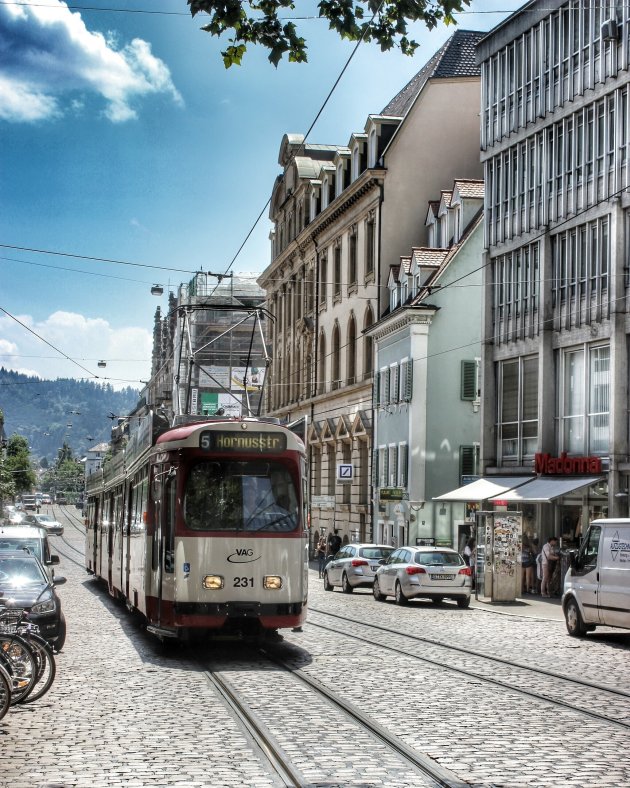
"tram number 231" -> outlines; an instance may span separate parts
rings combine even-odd
[[[233,587],[241,588],[252,587],[254,586],[254,577],[233,577]]]

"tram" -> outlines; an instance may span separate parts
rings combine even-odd
[[[111,595],[125,600],[127,606],[143,615],[148,630],[160,638],[188,639],[216,634],[261,638],[276,633],[279,628],[299,627],[306,618],[308,565],[306,460],[304,444],[297,435],[273,420],[253,418],[198,420],[154,432],[149,416],[144,427],[132,435],[127,446],[87,480],[85,569],[105,581]]]

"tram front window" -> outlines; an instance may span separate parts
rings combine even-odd
[[[298,526],[298,501],[294,485],[288,470],[278,463],[201,461],[192,468],[187,480],[184,502],[184,516],[188,529],[199,530],[291,532]]]

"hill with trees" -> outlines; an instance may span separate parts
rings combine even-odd
[[[26,438],[33,459],[56,461],[60,448],[65,445],[69,446],[77,457],[83,456],[89,447],[99,443],[109,441],[112,424],[117,417],[126,415],[137,405],[139,392],[129,387],[116,391],[110,384],[70,379],[47,380],[25,375],[0,367],[0,408],[4,414],[4,428],[7,437],[17,434]]]

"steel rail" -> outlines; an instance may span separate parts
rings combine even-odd
[[[301,774],[290,765],[290,760],[279,744],[254,713],[237,695],[229,686],[227,682],[220,678],[215,671],[205,669],[204,674],[209,682],[215,689],[249,734],[254,742],[286,787],[298,788],[308,782]]]
[[[300,669],[287,664],[284,660],[266,649],[261,648],[260,653],[264,654],[269,660],[288,671],[300,680],[325,698],[344,713],[401,757],[414,769],[421,773],[423,777],[429,777],[435,785],[444,788],[468,788],[469,784],[459,778],[451,772],[435,763],[432,759],[419,753],[391,734],[382,726],[371,720],[364,713]]]
[[[566,708],[572,711],[630,731],[630,724],[574,705],[561,699],[548,697],[534,691],[519,687],[502,680],[490,677],[452,665],[448,665],[428,657],[424,657],[383,643],[372,640],[327,626],[309,621],[309,625],[355,640],[366,643],[373,647],[379,648],[420,661],[476,679],[548,703]],[[350,619],[345,619],[368,627],[372,627],[372,625]],[[491,657],[483,657],[491,660]]]
[[[534,672],[543,675],[620,696],[630,698],[630,692],[616,689],[606,685],[580,678],[571,677],[548,669],[532,666],[525,663],[509,660],[496,656],[441,641],[396,630],[379,625],[315,608],[309,606],[309,611],[372,628],[387,633],[409,638],[415,641],[425,643],[496,662],[504,665]]]

